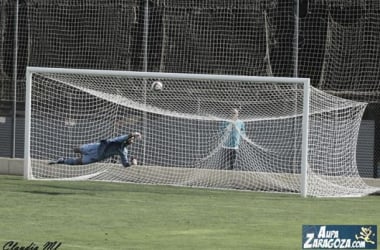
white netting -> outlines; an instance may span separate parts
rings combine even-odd
[[[292,0],[260,0],[256,1],[238,0],[230,1],[210,0],[206,1],[186,0],[145,1],[131,0],[100,0],[84,1],[62,0],[19,1],[19,12],[15,13],[15,1],[0,1],[0,44],[0,100],[13,100],[13,82],[14,67],[18,67],[17,101],[23,102],[25,92],[23,83],[25,66],[34,66],[84,68],[146,71],[207,73],[220,74],[310,77],[312,85],[352,99],[378,103],[380,98],[379,84],[380,74],[379,66],[380,44],[380,0],[359,0],[353,1],[331,0],[297,1],[298,5]],[[18,61],[14,60],[15,30],[14,23],[17,16],[19,21],[18,34]],[[294,22],[298,15],[298,25]]]
[[[320,80],[317,86],[320,89],[325,89],[332,93],[342,96],[350,97],[351,99],[360,100],[367,102],[379,102],[379,74],[380,58],[379,35],[380,27],[379,2],[376,3],[369,1],[367,5],[359,1],[355,4],[347,5],[340,3],[331,3],[326,17],[327,25],[325,47],[325,55],[322,67],[322,72]]]
[[[201,79],[189,79],[184,74],[177,78],[167,77],[162,73],[159,78],[116,76],[100,76],[80,74],[33,74],[31,89],[30,152],[31,161],[30,172],[32,177],[38,179],[84,179],[161,184],[283,192],[300,192],[303,98],[303,83],[272,83],[268,82]],[[356,142],[361,118],[366,104],[342,99],[312,88],[310,98],[308,196],[332,196],[363,195],[376,191],[361,180],[356,167]],[[48,165],[48,161],[62,157],[74,157],[73,148],[82,144],[95,142],[136,131],[141,132],[144,139],[129,148],[130,154],[138,159],[140,165],[124,168],[116,157],[95,164],[74,166],[68,165]],[[163,91],[154,91],[149,88],[154,80],[160,80],[164,86]],[[230,145],[231,131],[240,138],[240,144]],[[233,109],[239,110],[238,122],[230,116]],[[234,156],[230,148],[238,145],[236,159],[231,163]],[[237,125],[240,129],[234,130],[231,124]]]

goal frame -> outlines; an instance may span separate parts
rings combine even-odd
[[[282,77],[247,76],[241,75],[225,75],[203,74],[177,73],[149,72],[127,71],[105,70],[80,69],[60,68],[36,67],[27,67],[26,69],[25,122],[24,158],[24,179],[32,179],[31,169],[30,148],[31,105],[32,79],[33,74],[38,73],[53,73],[80,74],[104,76],[132,77],[151,78],[164,78],[175,79],[198,80],[217,80],[232,81],[253,82],[251,83],[260,82],[294,84],[303,84],[303,103],[302,126],[301,167],[300,184],[300,193],[302,197],[307,197],[308,191],[308,146],[309,124],[310,83],[310,78]]]

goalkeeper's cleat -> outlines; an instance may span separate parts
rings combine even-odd
[[[48,164],[50,165],[57,164],[57,160],[53,160],[55,161],[50,161]]]
[[[59,158],[59,159],[54,161],[50,161],[48,164],[50,165],[55,164],[63,164],[64,162],[64,158]]]

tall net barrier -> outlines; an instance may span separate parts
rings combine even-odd
[[[376,5],[372,4],[357,3],[349,8],[342,8],[332,5],[331,10],[327,18],[327,28],[325,50],[325,57],[323,62],[321,79],[317,87],[321,89],[327,89],[331,93],[342,96],[371,103],[379,103],[380,99],[379,85],[380,81],[380,48],[379,44],[380,40],[380,4],[378,1]]]
[[[17,14],[15,1],[0,1],[0,100],[13,100],[13,87],[16,76],[17,83],[17,101],[24,102],[24,75],[26,66],[103,69],[166,72],[301,77],[310,78],[313,86],[350,99],[378,103],[380,34],[380,3],[376,0],[351,1],[321,0],[298,1],[298,9],[293,0],[227,1],[179,1],[172,0],[158,1],[115,0],[109,1],[35,0],[33,1],[19,1]],[[15,26],[17,16],[18,30]]]
[[[259,1],[251,2],[243,0],[230,2],[210,1],[149,1],[123,0],[81,2],[66,0],[58,0],[50,1],[40,0],[27,3],[29,23],[30,53],[29,66],[126,70],[161,72],[176,72],[272,76],[272,66],[282,71],[279,75],[289,75],[292,71],[292,41],[294,28],[293,19],[288,20],[293,10],[293,4],[276,5],[275,1]],[[273,47],[275,33],[285,40],[279,49]],[[288,25],[287,29],[277,28],[277,24]],[[283,59],[271,61],[271,56]]]
[[[203,187],[300,193],[302,154],[307,153],[307,183],[308,196],[355,196],[368,194],[377,191],[364,183],[359,176],[355,159],[356,141],[359,127],[365,104],[332,96],[314,88],[310,90],[309,128],[307,132],[308,145],[302,145],[304,131],[304,83],[298,79],[283,81],[273,78],[266,78],[202,75],[129,72],[115,73],[96,71],[96,74],[77,71],[73,73],[33,73],[30,82],[28,109],[28,133],[26,142],[28,159],[27,166],[28,177],[36,179],[83,179]],[[74,148],[83,144],[91,143],[133,132],[142,132],[142,140],[128,147],[129,155],[138,159],[138,165],[124,168],[118,156],[88,165],[66,165],[60,164],[48,165],[49,161],[62,157],[75,157]],[[163,84],[162,90],[154,90],[150,87],[156,80]]]

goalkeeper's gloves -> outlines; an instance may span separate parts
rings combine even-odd
[[[132,157],[131,160],[131,165],[133,166],[137,165],[137,159]]]

